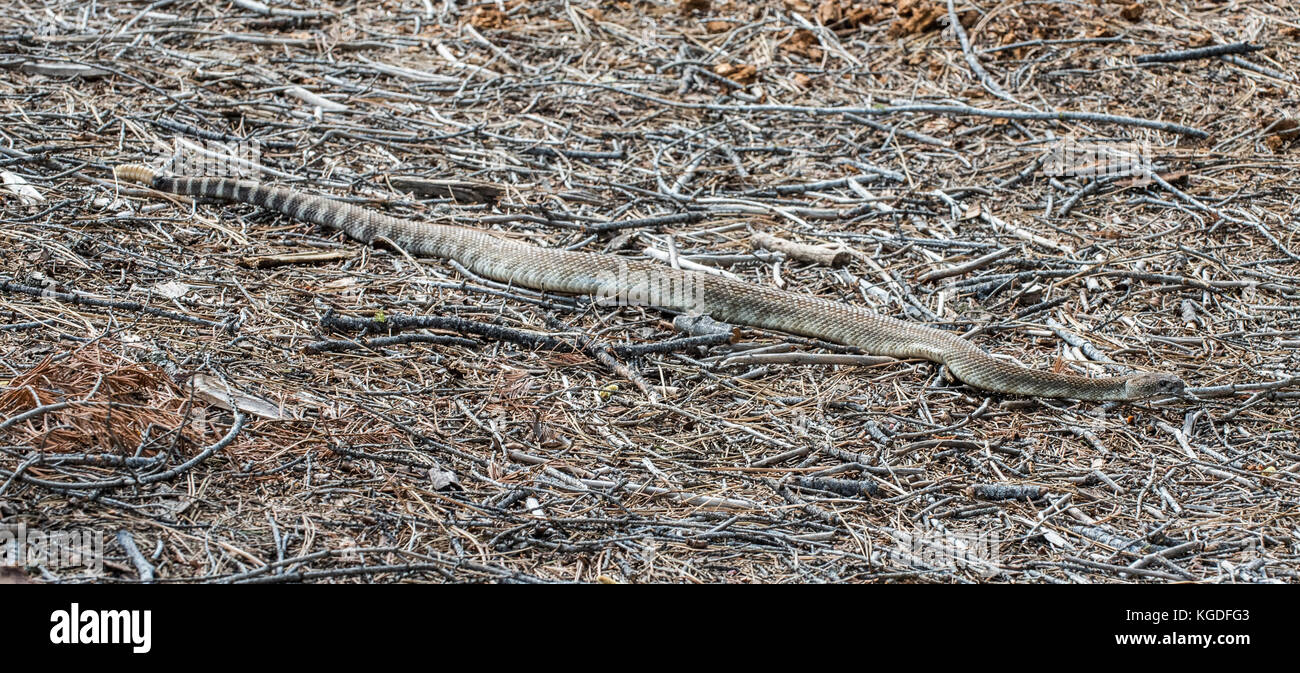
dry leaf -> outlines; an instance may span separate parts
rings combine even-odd
[[[428,473],[432,488],[436,491],[441,491],[450,489],[459,490],[464,490],[460,484],[457,477],[453,472],[441,469],[436,466],[429,469]]]
[[[153,289],[153,294],[169,299],[174,299],[179,298],[190,292],[191,287],[183,283],[175,281],[171,281],[155,285]]]
[[[900,0],[896,9],[898,17],[889,28],[889,37],[901,37],[937,29],[939,19],[947,14],[946,9],[926,0]]]
[[[1283,118],[1267,120],[1264,125],[1267,135],[1264,140],[1265,145],[1272,151],[1277,151],[1300,136],[1300,123],[1293,119]]]
[[[355,287],[358,283],[358,279],[351,276],[345,276],[323,284],[319,287],[324,290],[335,290],[333,291],[346,290]]]
[[[850,28],[876,20],[880,8],[861,2],[849,2],[849,0],[823,0],[817,8],[817,20],[823,25],[837,29]]]
[[[19,199],[23,205],[34,205],[45,200],[45,198],[21,176],[11,172],[5,171],[0,171],[0,176],[6,189],[18,196]]]
[[[748,84],[752,83],[756,80],[757,68],[752,65],[737,65],[726,63],[721,63],[714,67],[714,72],[731,80],[741,84]]]
[[[817,17],[819,22],[824,25],[831,25],[837,23],[843,19],[843,8],[838,0],[824,0],[819,6],[817,12]]]
[[[289,420],[294,417],[287,408],[282,412],[280,406],[266,400],[240,392],[215,377],[197,373],[191,379],[195,396],[219,407],[229,410],[238,410],[271,420]]]
[[[509,26],[509,18],[505,13],[494,7],[478,7],[468,20],[469,23],[476,28],[485,30],[504,29]]]
[[[782,43],[780,48],[790,53],[801,55],[812,61],[821,61],[823,54],[818,38],[810,30],[800,29],[793,32],[787,41]]]

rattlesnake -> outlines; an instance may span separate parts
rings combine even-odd
[[[336,228],[366,244],[381,237],[412,254],[452,259],[477,274],[497,281],[542,291],[638,300],[667,310],[706,314],[718,320],[776,330],[855,346],[869,353],[900,358],[921,358],[945,365],[955,377],[972,386],[996,392],[1031,396],[1091,400],[1138,400],[1160,395],[1180,395],[1185,384],[1178,378],[1167,374],[1141,373],[1123,377],[1095,378],[1036,370],[994,357],[955,334],[879,315],[850,304],[789,292],[695,271],[677,269],[612,255],[544,248],[495,236],[475,229],[403,219],[315,195],[235,178],[171,176],[141,165],[125,164],[115,167],[116,176],[165,192],[252,204],[310,223]]]

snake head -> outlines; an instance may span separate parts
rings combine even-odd
[[[1144,399],[1159,396],[1182,396],[1185,385],[1183,381],[1177,377],[1166,374],[1159,374],[1145,373],[1132,376],[1125,382],[1125,391],[1127,398],[1131,400]]]

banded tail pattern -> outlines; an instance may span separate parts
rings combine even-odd
[[[412,229],[419,229],[424,223],[405,220],[320,196],[253,181],[223,177],[186,177],[169,175],[139,164],[123,164],[114,168],[115,175],[120,179],[143,184],[162,192],[250,204],[283,214],[298,220],[337,229],[356,239],[369,243],[379,236],[392,240],[409,252],[424,254],[437,254],[437,250],[425,250],[421,244],[428,238],[411,235]]]

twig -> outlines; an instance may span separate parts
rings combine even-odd
[[[1239,42],[1222,45],[1216,45],[1179,51],[1174,51],[1143,55],[1136,58],[1136,63],[1169,63],[1208,58],[1225,55],[1248,53],[1261,50],[1265,47],[1250,44],[1245,42]]]

